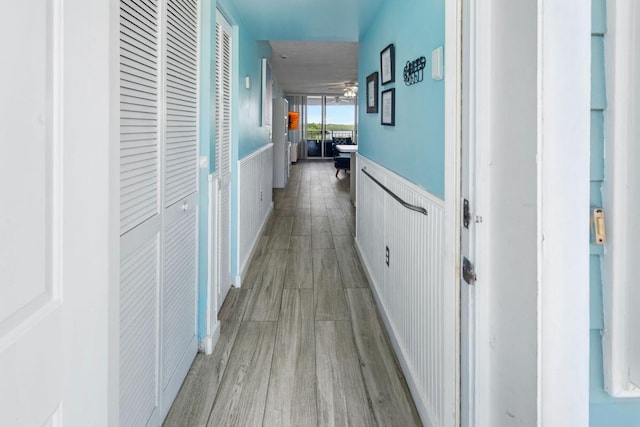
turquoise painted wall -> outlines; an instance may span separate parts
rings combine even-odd
[[[359,99],[359,153],[373,160],[425,189],[439,198],[444,199],[444,80],[436,81],[431,78],[431,50],[444,45],[445,0],[387,0],[360,39],[358,77],[361,95]],[[366,76],[375,71],[380,72],[380,51],[392,42],[395,46],[395,82],[384,86],[379,84],[379,104],[381,91],[395,87],[395,127],[380,125],[380,112],[376,114],[366,114]],[[406,62],[414,60],[423,55],[427,60],[423,82],[407,87],[403,80],[403,70]]]
[[[590,245],[590,252],[590,370],[590,427],[613,427],[640,426],[640,399],[617,399],[610,396],[604,391],[604,382],[601,332],[604,328],[601,265],[602,246]],[[606,99],[604,41],[606,34],[606,7],[605,0],[592,0],[592,71],[591,120],[591,206],[602,207],[601,187],[606,175],[604,167],[604,112],[607,108]]]

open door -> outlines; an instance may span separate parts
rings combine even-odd
[[[115,152],[112,145],[110,84],[113,77],[108,66],[114,56],[110,51],[114,28],[113,7],[111,3],[70,0],[31,1],[5,0],[0,18],[0,37],[3,41],[3,66],[0,70],[0,189],[3,207],[0,211],[0,426],[108,425],[108,371],[108,306],[110,283],[114,279],[110,268],[111,202],[109,197],[111,160]]]

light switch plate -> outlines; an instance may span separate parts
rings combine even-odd
[[[199,167],[202,168],[208,168],[209,164],[208,156],[200,156],[199,159]]]
[[[441,46],[432,51],[431,57],[432,67],[432,78],[435,80],[443,80],[443,47]]]

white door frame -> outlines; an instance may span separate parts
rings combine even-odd
[[[537,425],[587,425],[589,397],[589,305],[588,292],[589,258],[588,254],[589,156],[590,39],[591,5],[577,0],[558,2],[551,0],[538,0],[538,45],[537,49],[538,77],[537,105],[538,115],[538,203],[537,259],[538,281],[538,380]],[[491,87],[492,58],[500,52],[492,52],[492,3],[470,0],[469,21],[463,21],[464,30],[469,31],[472,60],[469,76],[471,99],[467,99],[470,117],[469,132],[474,135],[475,156],[476,214],[482,216],[491,190],[488,186],[488,151],[491,146],[491,121],[497,119],[491,115]],[[463,425],[489,426],[490,414],[490,366],[488,316],[489,288],[482,283],[490,255],[489,237],[479,226],[476,231],[476,270],[479,274],[475,292],[475,346],[470,356],[475,362],[475,390],[471,395],[473,411]]]
[[[638,340],[633,340],[635,309],[635,275],[633,263],[628,261],[636,255],[635,249],[637,232],[633,211],[638,209],[637,188],[632,187],[637,181],[637,136],[640,128],[634,118],[640,114],[640,80],[637,76],[639,59],[636,53],[640,47],[640,34],[636,28],[640,13],[640,8],[635,0],[621,0],[607,4],[607,33],[605,39],[607,107],[604,114],[605,126],[605,163],[606,178],[603,184],[602,192],[606,226],[606,251],[602,258],[602,274],[604,311],[603,360],[604,382],[606,391],[614,397],[640,397],[637,380],[632,379],[632,372],[638,370],[634,363],[633,351],[638,352]]]
[[[443,274],[443,282],[455,286],[455,300],[447,301],[443,308],[445,313],[451,313],[456,323],[456,333],[455,337],[450,337],[457,359],[454,364],[455,372],[452,377],[455,383],[450,385],[454,390],[446,395],[454,398],[453,406],[446,403],[445,407],[455,406],[454,425],[459,425],[460,419],[460,304],[459,296],[460,258],[460,178],[461,108],[461,70],[460,66],[461,38],[461,12],[462,0],[445,2],[445,43],[444,56],[445,72],[444,76],[445,94],[444,150],[445,166],[445,196]]]
[[[490,3],[479,0],[462,0],[462,38],[459,53],[462,63],[460,67],[461,101],[461,128],[467,136],[467,148],[470,152],[465,154],[468,158],[467,171],[462,171],[463,164],[460,158],[458,165],[460,172],[458,190],[462,190],[462,180],[466,180],[469,187],[471,216],[469,248],[461,248],[458,252],[460,262],[464,251],[468,250],[476,272],[480,272],[474,284],[468,286],[459,273],[457,281],[463,293],[468,291],[469,299],[464,302],[461,298],[460,318],[468,320],[469,336],[465,337],[461,335],[460,339],[468,339],[466,346],[461,342],[460,348],[468,351],[461,360],[461,378],[460,386],[465,395],[461,395],[461,426],[488,426],[489,389],[488,368],[489,356],[483,343],[488,342],[488,312],[482,309],[488,307],[488,289],[483,280],[483,274],[486,270],[488,252],[486,248],[487,237],[482,225],[482,216],[485,211],[488,193],[486,171],[486,153],[490,136],[489,127],[490,114],[486,106],[490,93],[491,62],[484,59],[490,55],[491,19]],[[457,231],[461,232],[463,209],[461,196],[458,192]],[[463,373],[467,374],[470,378],[463,378]],[[456,271],[461,272],[461,264]]]

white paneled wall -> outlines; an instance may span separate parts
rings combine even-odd
[[[243,276],[262,230],[273,207],[272,198],[273,144],[270,143],[238,162],[239,197],[238,214],[238,275]],[[241,276],[236,279],[236,284],[241,284]]]
[[[451,345],[455,332],[455,314],[443,311],[449,298],[455,299],[455,286],[443,286],[443,269],[444,202],[392,172],[364,157],[358,156],[357,199],[357,247],[370,278],[375,296],[419,411],[425,425],[441,426],[450,425],[453,420],[451,408],[445,407],[449,395],[455,392],[455,346]],[[406,202],[426,208],[427,215],[405,208],[363,172],[362,168]],[[386,260],[386,249],[390,252],[388,266]]]

